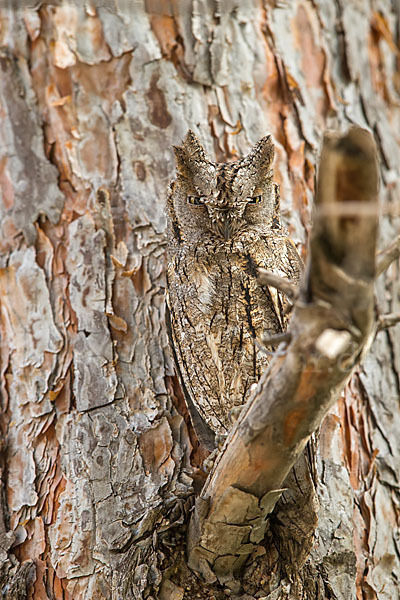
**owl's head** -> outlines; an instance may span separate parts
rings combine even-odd
[[[271,136],[264,137],[257,143],[246,157],[231,163],[215,163],[210,160],[200,142],[193,132],[189,130],[182,145],[174,147],[177,164],[177,178],[173,185],[170,200],[174,214],[180,228],[188,238],[193,235],[197,238],[199,234],[208,232],[222,240],[227,240],[239,235],[246,230],[271,226],[274,215],[277,190],[272,180],[272,164],[274,156],[274,147]]]

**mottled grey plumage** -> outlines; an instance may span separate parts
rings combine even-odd
[[[295,247],[280,222],[278,186],[272,182],[272,166],[274,148],[270,135],[261,139],[246,157],[235,162],[219,164],[211,161],[193,132],[189,131],[181,147],[175,147],[177,163],[177,178],[171,185],[167,203],[168,225],[168,272],[167,277],[170,337],[175,359],[195,428],[201,441],[210,447],[211,432],[226,433],[231,425],[229,414],[232,408],[242,405],[249,398],[249,391],[270,360],[270,356],[261,350],[254,340],[261,342],[263,334],[278,333],[285,329],[286,319],[284,311],[288,299],[274,288],[259,285],[256,272],[260,267],[298,283],[302,264]],[[200,416],[195,415],[195,406]]]

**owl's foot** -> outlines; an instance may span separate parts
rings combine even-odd
[[[210,473],[214,466],[215,462],[216,459],[219,453],[219,448],[216,448],[203,462],[203,469],[207,474]]]
[[[219,451],[222,450],[223,447],[225,443],[227,436],[227,434],[225,433],[216,433],[215,437],[215,441],[217,448],[215,448]]]
[[[216,447],[211,453],[203,462],[203,468],[208,474],[213,469],[216,459],[223,447],[227,438],[227,434],[216,433],[215,437],[215,441]]]
[[[229,412],[229,419],[232,424],[234,424],[238,419],[242,410],[243,406],[244,405],[239,405],[241,406],[234,406]]]

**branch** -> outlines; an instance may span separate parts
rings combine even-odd
[[[391,313],[387,314],[384,314],[379,316],[377,330],[378,332],[389,328],[394,326],[399,323],[400,323],[400,313]]]
[[[189,566],[207,580],[234,586],[234,577],[263,538],[267,527],[267,519],[282,491],[282,484],[304,448],[311,434],[321,423],[371,342],[375,331],[374,308],[374,287],[377,226],[377,194],[378,178],[375,146],[371,134],[359,128],[351,128],[345,136],[330,134],[325,136],[320,164],[318,190],[308,263],[290,324],[291,340],[284,353],[276,354],[234,427],[196,503],[189,530],[188,543]],[[348,214],[341,209],[349,202],[370,203],[371,210]],[[323,210],[335,206],[338,210]]]
[[[376,272],[377,276],[378,276],[388,269],[391,264],[400,257],[400,234],[389,246],[381,251],[377,255],[377,261]]]
[[[291,338],[291,332],[286,331],[268,336],[264,335],[262,339],[263,346],[256,341],[257,346],[262,349],[265,349],[265,346],[271,346],[278,345],[283,342],[290,342]]]
[[[263,268],[259,268],[258,271],[259,275],[258,280],[262,285],[270,285],[283,292],[289,299],[294,300],[298,296],[299,290],[298,286],[287,279],[283,277],[281,277],[269,272]]]

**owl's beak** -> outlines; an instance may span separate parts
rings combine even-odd
[[[232,231],[231,224],[229,219],[225,218],[225,219],[223,222],[223,231],[224,239],[227,240],[231,237]]]
[[[231,215],[229,213],[229,208],[225,207],[217,209],[215,216],[216,217],[214,222],[220,234],[223,236],[225,240],[229,240],[232,236],[235,230],[234,225],[232,221]]]

